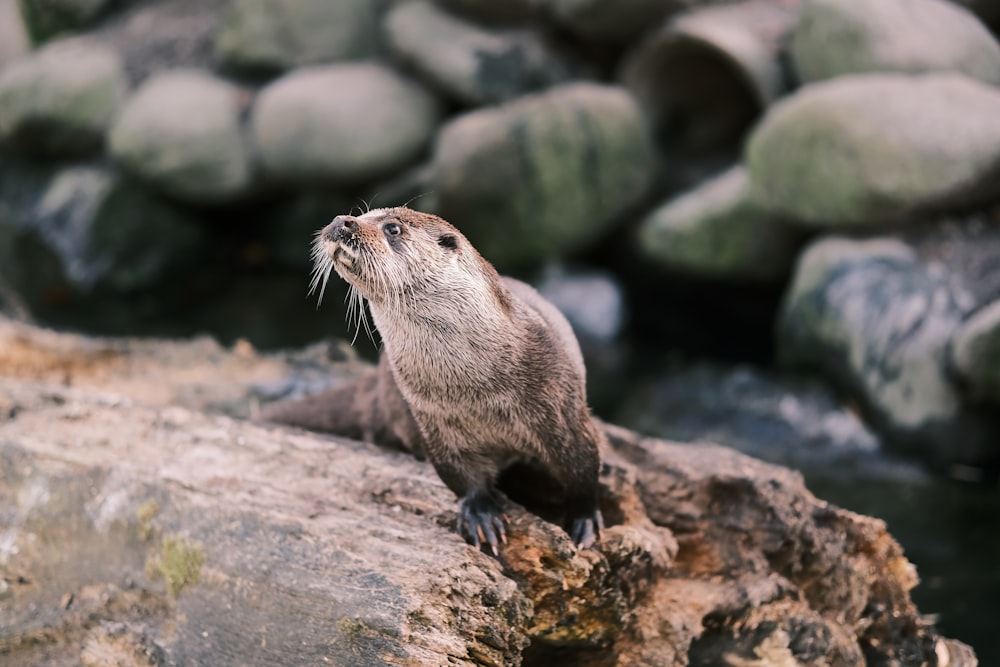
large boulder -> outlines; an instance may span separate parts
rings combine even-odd
[[[587,83],[563,85],[495,108],[482,109],[456,117],[440,131],[434,152],[432,184],[438,212],[463,230],[486,257],[497,262],[533,261],[579,249],[599,236],[650,189],[655,169],[653,141],[644,117],[633,98],[621,88]]]
[[[302,368],[303,359],[258,354],[243,342],[230,351],[206,340],[191,342],[104,340],[62,335],[0,320],[0,500],[5,572],[0,636],[11,664],[190,664],[215,664],[223,654],[233,664],[277,666],[324,663],[365,666],[610,665],[762,664],[761,655],[779,665],[932,663],[938,656],[954,667],[973,667],[972,650],[940,636],[909,599],[917,574],[882,522],[831,506],[808,493],[799,475],[709,444],[695,447],[645,438],[609,425],[601,485],[607,526],[597,549],[577,550],[562,530],[510,502],[509,540],[496,560],[470,547],[454,532],[455,500],[428,463],[363,443],[248,422],[204,411],[220,400],[247,412],[255,401],[250,387]]]
[[[748,140],[746,155],[753,194],[766,210],[807,226],[862,227],[901,219],[919,211],[962,205],[993,199],[1000,195],[1000,90],[956,75],[911,76],[874,74],[845,77],[808,86],[771,108]]]
[[[272,71],[339,60],[365,58],[375,53],[378,45],[376,3],[366,0],[241,0],[232,4],[216,39],[216,53],[224,64],[243,69]]]
[[[352,64],[300,69],[283,77],[261,91],[252,112],[251,126],[257,154],[266,173],[276,180],[286,181],[303,180],[353,183],[368,180],[401,167],[412,160],[425,148],[437,126],[440,110],[436,100],[420,86],[378,64]]]
[[[955,3],[942,0],[805,0],[801,18],[792,35],[790,50],[793,65],[801,81],[811,82],[853,73],[894,72],[916,73],[953,71],[993,84],[1000,83],[1000,45],[976,16]]]
[[[138,83],[163,70],[189,68],[212,70],[219,65],[214,52],[214,41],[226,7],[234,3],[229,0],[157,0],[153,1],[115,0],[115,7],[118,11],[113,12],[87,32],[90,37],[114,48],[122,55],[130,81]]]
[[[122,60],[114,50],[84,37],[53,43],[32,54],[9,64],[0,72],[0,142],[7,142],[28,153],[50,156],[79,155],[97,150],[103,142],[104,134],[125,94],[127,86]]]
[[[956,333],[952,342],[951,357],[954,367],[978,397],[993,403],[1000,403],[1000,301],[996,301],[976,312]]]
[[[252,178],[251,161],[241,125],[242,98],[245,94],[236,87],[205,72],[194,70],[174,70],[152,77],[130,98],[117,119],[110,134],[110,154],[127,170],[172,196],[192,202],[212,202],[230,199],[246,191]]]
[[[779,358],[784,364],[821,370],[859,398],[879,429],[887,435],[890,442],[936,461],[989,465],[1000,459],[1000,424],[968,408],[949,372],[949,345],[974,303],[972,296],[951,275],[934,266],[924,264],[910,246],[899,241],[884,239],[861,241],[827,237],[813,244],[801,257],[779,318],[777,339]]]
[[[801,233],[761,209],[750,197],[749,180],[745,167],[736,166],[652,210],[642,221],[638,238],[642,252],[664,269],[703,279],[766,281],[780,279],[789,273],[801,242]]]
[[[142,188],[101,167],[77,166],[58,171],[34,207],[31,229],[60,260],[66,277],[71,284],[84,291],[99,285],[122,291],[131,291],[151,287],[169,270],[189,260],[202,235],[198,226],[171,208],[147,194]]]
[[[414,70],[437,88],[460,103],[474,106],[504,101],[533,90],[546,87],[569,76],[565,68],[549,54],[534,33],[489,31],[451,16],[426,0],[399,3],[390,10],[384,21],[384,31],[389,48],[402,64]]]

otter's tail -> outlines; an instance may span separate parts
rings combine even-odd
[[[261,413],[261,420],[289,425],[313,431],[323,432],[360,440],[369,439],[372,431],[370,397],[374,395],[377,377],[374,372],[347,382],[339,387],[302,398],[283,401],[266,406]]]

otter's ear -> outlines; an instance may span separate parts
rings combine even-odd
[[[457,250],[458,246],[457,236],[445,233],[440,235],[437,240],[438,244],[442,247],[451,250]]]

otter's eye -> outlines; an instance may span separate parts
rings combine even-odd
[[[398,236],[401,232],[401,227],[396,223],[389,223],[383,226],[383,230],[384,234],[388,237],[393,237]]]

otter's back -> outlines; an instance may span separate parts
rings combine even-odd
[[[557,336],[578,374],[585,382],[586,372],[583,357],[577,340],[570,324],[559,310],[532,287],[518,280],[505,276],[501,276],[502,281],[515,298],[540,316]]]

